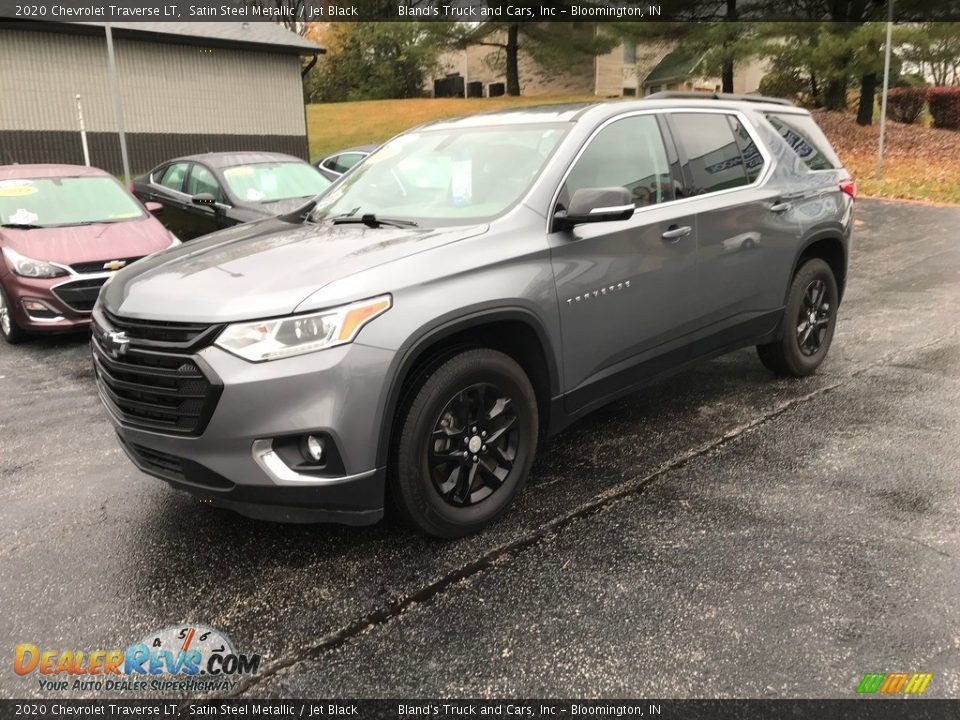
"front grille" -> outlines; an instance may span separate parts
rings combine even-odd
[[[126,266],[142,258],[142,256],[137,257],[121,258],[110,258],[103,260],[79,263],[74,264],[70,266],[75,272],[83,274],[94,273],[100,273],[109,271],[103,266],[107,263],[117,260],[124,262]]]
[[[161,347],[177,346],[185,348],[197,345],[205,340],[211,340],[213,335],[223,326],[207,324],[140,320],[119,317],[104,311],[104,317],[116,330],[123,331],[131,341],[142,341],[146,345],[154,345]]]
[[[95,374],[100,393],[106,405],[121,422],[127,425],[173,434],[196,435],[202,433],[215,407],[221,391],[221,385],[210,370],[196,356],[183,351],[161,351],[146,347],[147,341],[131,338],[124,352],[113,357],[107,348],[111,346],[106,340],[107,331],[101,324],[102,318],[97,310],[92,335],[92,343]]]
[[[51,288],[54,295],[69,308],[77,312],[91,312],[101,287],[107,278],[101,277],[66,282]]]

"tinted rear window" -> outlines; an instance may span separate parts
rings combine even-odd
[[[748,185],[749,181],[742,152],[727,115],[710,113],[676,113],[671,116],[677,136],[685,151],[695,194],[701,194]]]
[[[842,164],[825,136],[811,116],[785,113],[768,113],[766,117],[787,143],[807,166],[810,170],[824,170],[840,168]]]

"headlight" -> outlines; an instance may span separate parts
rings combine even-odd
[[[12,271],[16,274],[24,277],[43,278],[53,278],[69,274],[65,268],[45,261],[37,260],[22,255],[5,246],[2,251],[11,266]]]
[[[390,295],[383,295],[375,298],[316,313],[230,325],[222,332],[214,343],[221,348],[252,362],[266,361],[303,354],[351,342],[362,328],[372,320],[387,311],[393,305]]]

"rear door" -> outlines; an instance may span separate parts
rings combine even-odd
[[[704,335],[730,331],[729,344],[737,343],[741,335],[763,334],[778,318],[784,295],[780,266],[786,253],[796,245],[801,231],[792,207],[793,199],[781,190],[763,186],[771,168],[771,157],[743,115],[735,111],[692,110],[669,113],[670,125],[680,153],[685,179],[694,197],[688,204],[697,217],[698,262],[694,316]]]
[[[690,329],[694,308],[692,301],[696,280],[696,226],[693,215],[678,200],[682,192],[678,159],[655,114],[641,113],[616,118],[600,128],[580,153],[560,186],[550,215],[566,207],[573,192],[579,188],[621,186],[631,191],[637,209],[630,220],[580,225],[571,230],[551,232],[549,236],[561,318],[567,412],[576,412],[644,379],[645,363]]]

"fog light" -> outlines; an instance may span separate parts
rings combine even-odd
[[[319,438],[313,435],[308,435],[304,440],[302,446],[302,453],[306,459],[315,463],[319,463],[323,461],[324,457],[324,448],[323,441]]]
[[[23,298],[21,301],[22,306],[32,320],[48,320],[52,321],[62,319],[60,311],[59,311],[48,303],[40,299],[32,298]]]

